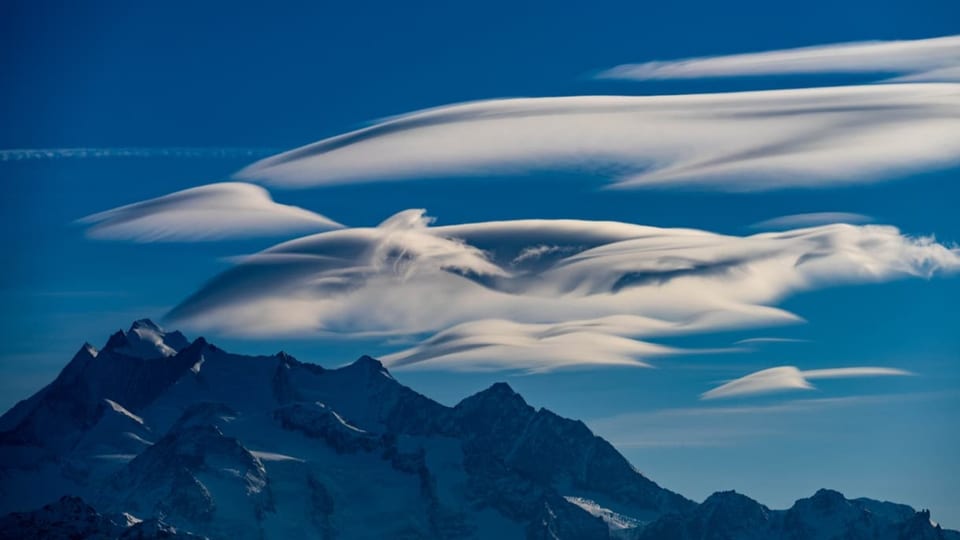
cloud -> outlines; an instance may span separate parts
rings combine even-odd
[[[87,233],[90,238],[145,242],[168,241],[208,241],[226,238],[266,236],[324,230],[343,226],[323,216],[298,207],[280,204],[273,201],[266,189],[252,184],[227,182],[196,187],[91,215],[77,221],[88,226]]]
[[[0,162],[75,159],[132,158],[219,158],[223,159],[256,158],[276,153],[276,149],[264,148],[211,147],[170,147],[166,148],[150,147],[115,147],[111,148],[30,148],[0,149]]]
[[[320,233],[282,243],[242,259],[239,264],[211,280],[167,315],[186,327],[244,336],[305,335],[359,337],[412,337],[419,341],[385,356],[392,365],[469,369],[513,368],[537,371],[579,365],[644,365],[652,357],[689,352],[652,343],[666,336],[797,323],[803,319],[775,306],[780,300],[794,293],[841,283],[873,282],[960,270],[960,250],[947,248],[928,238],[903,237],[894,227],[834,225],[741,237],[690,229],[668,229],[616,222],[569,220],[516,220],[432,227],[422,210],[408,210],[373,228],[351,228]]]
[[[558,324],[541,324],[521,323],[505,320],[481,320],[461,324],[438,333],[414,347],[381,357],[382,361],[393,367],[414,366],[424,363],[432,369],[473,370],[524,369],[534,372],[588,364],[651,367],[648,363],[638,359],[682,353],[687,351],[627,338],[603,330],[599,321],[574,321]]]
[[[795,441],[798,434],[797,425],[815,421],[821,428],[809,432],[811,437],[822,440],[828,424],[834,424],[840,432],[849,433],[849,415],[875,415],[886,407],[899,408],[906,402],[925,402],[956,398],[956,392],[927,392],[918,393],[872,394],[825,398],[788,399],[774,403],[750,405],[718,405],[716,401],[705,401],[699,406],[624,413],[585,421],[594,431],[619,447],[629,448],[662,447],[727,447],[752,443],[767,444],[773,439],[786,438]],[[849,413],[842,415],[833,414],[839,409],[853,409]]]
[[[755,338],[750,338],[738,340],[734,345],[743,345],[761,343],[806,343],[810,340],[793,338],[771,337],[757,337]]]
[[[808,390],[816,388],[808,381],[818,379],[824,379],[881,376],[906,376],[912,373],[900,369],[880,367],[862,367],[836,368],[802,371],[793,366],[780,366],[758,371],[726,383],[702,394],[701,399],[715,399],[773,393],[794,390]]]
[[[817,213],[807,213],[788,215],[770,219],[749,225],[754,229],[775,230],[838,223],[856,224],[873,222],[873,218],[862,214],[843,212],[819,212]]]
[[[941,37],[915,40],[854,42],[750,53],[620,65],[600,73],[596,78],[607,79],[653,80],[663,79],[687,79],[720,77],[832,73],[855,73],[898,74],[900,80],[921,81],[960,81],[960,36]]]
[[[293,187],[459,175],[481,175],[540,170],[574,169],[596,172],[612,178],[614,187],[629,188],[692,186],[734,191],[823,186],[873,181],[931,168],[946,167],[960,163],[960,84],[894,84],[717,94],[666,96],[586,96],[492,100],[429,109],[385,120],[371,126],[261,160],[236,173],[236,178]]]

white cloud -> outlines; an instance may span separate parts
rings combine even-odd
[[[682,353],[686,351],[619,336],[608,327],[603,326],[603,321],[573,321],[557,324],[541,324],[521,323],[505,320],[479,320],[460,324],[440,332],[411,348],[384,356],[380,359],[392,367],[415,366],[424,362],[428,367],[461,370],[525,369],[531,371],[545,371],[564,367],[587,365],[619,365],[637,367],[651,367],[648,363],[638,359]]]
[[[141,242],[168,241],[207,241],[233,237],[251,237],[324,230],[342,226],[323,216],[298,207],[280,204],[273,201],[266,189],[252,184],[227,182],[196,187],[98,213],[82,218],[78,222],[89,226],[87,233],[90,238],[134,240]]]
[[[869,223],[873,221],[872,217],[861,214],[845,212],[818,212],[816,213],[805,213],[788,215],[770,219],[753,224],[749,227],[756,229],[775,230],[838,223],[856,224]]]
[[[726,383],[702,394],[700,399],[715,399],[781,392],[792,390],[809,390],[815,388],[809,380],[824,379],[879,376],[906,376],[912,373],[900,369],[881,367],[862,367],[834,368],[802,371],[793,366],[780,366],[755,372]]]
[[[920,81],[960,81],[960,36],[942,37],[914,40],[854,42],[750,53],[620,65],[600,73],[597,78],[643,80],[670,79],[685,79],[718,77],[830,73],[858,73],[899,74],[903,80]]]
[[[895,84],[826,88],[670,96],[585,96],[494,100],[441,107],[404,115],[256,162],[235,175],[242,180],[259,180],[290,187],[461,175],[484,175],[531,170],[584,169],[607,174],[619,188],[693,185],[720,190],[765,190],[796,186],[810,187],[873,181],[911,172],[960,164],[960,84]]]
[[[521,220],[432,227],[420,210],[403,212],[376,228],[353,228],[321,233],[283,243],[243,259],[240,264],[212,280],[171,312],[170,317],[195,329],[254,336],[310,335],[430,337],[385,357],[395,365],[470,369],[511,368],[540,370],[577,365],[639,365],[653,357],[686,352],[650,343],[663,336],[797,323],[801,318],[774,306],[788,295],[837,283],[872,282],[960,270],[960,250],[947,248],[929,239],[904,237],[894,227],[837,225],[740,237],[689,229],[667,229],[614,222],[566,220]]]

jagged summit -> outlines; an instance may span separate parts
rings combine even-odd
[[[132,332],[138,329],[144,329],[156,332],[161,332],[163,331],[161,327],[148,318],[138,319],[132,323],[129,331]]]
[[[179,331],[166,332],[158,325],[149,319],[140,319],[132,323],[128,331],[118,331],[112,334],[102,350],[137,358],[148,359],[170,357],[175,355],[189,345],[189,340]]]

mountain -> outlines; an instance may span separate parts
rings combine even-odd
[[[784,511],[773,511],[744,496],[732,492],[716,493],[700,505],[655,484],[584,424],[532,406],[505,383],[498,383],[448,408],[397,382],[378,360],[365,356],[337,370],[301,362],[282,352],[267,357],[231,354],[200,338],[191,342],[178,332],[167,332],[147,319],[111,336],[100,351],[85,343],[53,382],[0,417],[0,514],[0,538],[337,538],[720,539],[960,539],[932,524],[929,515],[906,506],[863,499],[848,500],[836,492],[822,491]]]
[[[788,510],[772,510],[748,497],[733,491],[715,493],[693,510],[685,513],[664,516],[636,533],[636,540],[723,540],[727,539],[750,540],[791,540],[795,539],[826,540],[959,540],[960,533],[943,529],[932,523],[928,511],[917,512],[908,506],[866,499],[847,500],[841,493],[832,490],[822,489],[811,497],[799,500]]]

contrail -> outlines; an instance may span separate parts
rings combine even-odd
[[[166,148],[152,147],[121,147],[117,148],[32,148],[0,149],[0,162],[75,159],[130,158],[190,158],[211,159],[258,158],[268,156],[279,152],[276,148],[211,147],[170,147]]]

